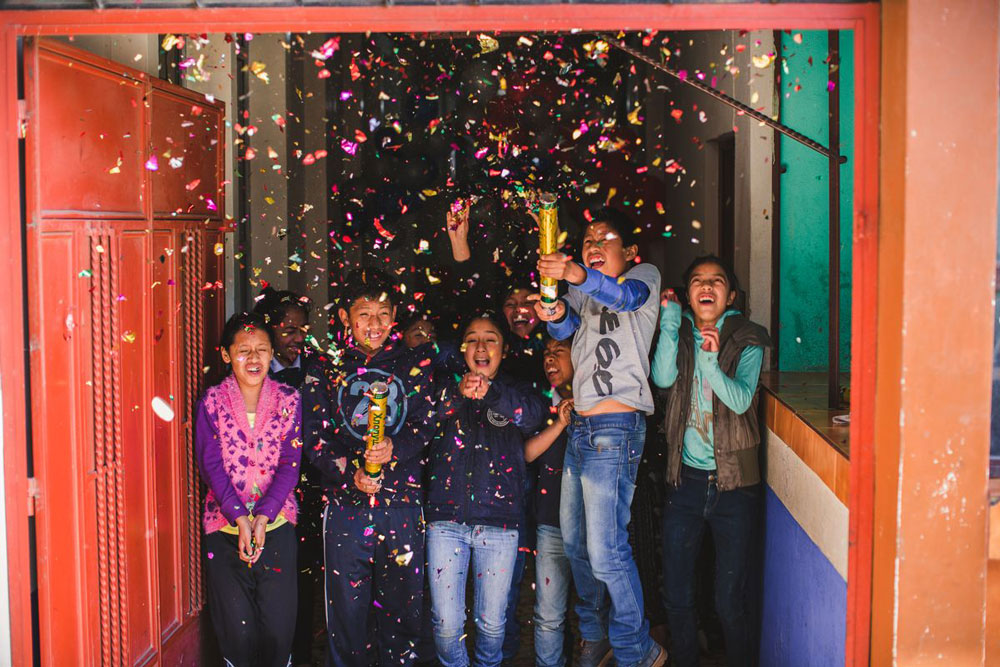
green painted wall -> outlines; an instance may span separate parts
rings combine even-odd
[[[828,232],[829,210],[828,162],[824,156],[782,135],[780,139],[781,161],[785,171],[780,180],[779,369],[785,371],[825,370],[827,366],[828,332]],[[794,40],[795,31],[782,34],[780,98],[780,120],[786,125],[825,145],[828,141],[828,48],[826,31],[802,31],[800,44]],[[841,267],[840,326],[841,369],[847,371],[850,367],[852,225],[853,211],[854,131],[854,60],[852,31],[841,31],[840,36],[840,105],[841,151],[849,159],[841,166],[840,263]]]

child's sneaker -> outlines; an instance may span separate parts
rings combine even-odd
[[[577,664],[581,667],[606,667],[613,656],[610,643],[608,637],[598,641],[589,641],[585,639],[581,641],[581,650]]]
[[[663,667],[666,663],[668,655],[666,650],[662,646],[655,642],[641,662],[639,663],[640,667]]]

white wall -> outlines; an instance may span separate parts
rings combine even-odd
[[[696,256],[719,252],[719,214],[717,202],[717,150],[713,141],[730,131],[735,133],[736,167],[735,190],[735,272],[748,296],[748,307],[755,322],[770,324],[771,237],[773,130],[666,74],[657,75],[657,83],[667,85],[670,90],[657,96],[664,106],[666,119],[663,130],[664,156],[679,161],[686,173],[665,176],[669,181],[664,205],[676,239],[666,247],[671,265],[664,276],[665,282],[677,283],[685,266]],[[774,52],[771,31],[756,31],[741,36],[736,31],[695,31],[671,34],[667,46],[673,53],[668,64],[676,70],[686,70],[690,79],[703,72],[703,82],[710,85],[714,76],[716,88],[770,117],[774,112],[774,64],[764,68],[754,66],[752,56]],[[683,112],[680,123],[674,121],[669,113],[676,108]]]
[[[119,35],[79,35],[71,37],[58,37],[58,39],[89,52],[142,71],[154,77],[158,75],[159,59],[159,39],[157,34],[123,34]]]
[[[226,42],[223,34],[209,34],[207,44],[194,45],[189,41],[185,44],[184,57],[203,58],[201,70],[204,80],[199,81],[196,77],[185,74],[182,82],[183,86],[211,97],[225,105],[224,159],[225,163],[224,179],[225,183],[225,217],[231,224],[235,224],[234,217],[236,191],[234,185],[234,130],[236,87],[236,76],[234,70],[236,55],[234,45]],[[232,232],[226,233],[226,260],[225,264],[226,312],[227,318],[236,311],[236,282],[235,240],[235,226]]]

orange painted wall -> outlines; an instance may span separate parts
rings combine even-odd
[[[987,463],[988,458],[993,316],[992,306],[997,214],[998,12],[996,2],[961,0],[914,2],[891,0],[883,3],[882,114],[882,187],[879,245],[878,359],[876,368],[875,535],[872,664],[982,664],[985,647]]]

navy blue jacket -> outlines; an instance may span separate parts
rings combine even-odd
[[[318,534],[322,532],[321,523],[324,502],[323,497],[322,475],[311,463],[308,456],[303,456],[300,465],[300,477],[295,492],[299,501],[298,526],[301,534]],[[299,357],[301,363],[296,367],[285,368],[280,371],[269,370],[268,374],[273,379],[301,391],[305,376],[318,377],[322,376],[324,369],[330,367],[331,361],[328,355],[309,347],[305,347]]]
[[[409,350],[399,341],[391,341],[369,358],[355,347],[346,348],[338,366],[327,366],[320,376],[306,374],[301,390],[303,406],[303,433],[305,454],[322,475],[324,490],[333,505],[369,506],[370,497],[354,486],[354,471],[363,466],[364,436],[367,432],[369,400],[366,393],[373,382],[382,381],[389,385],[386,433],[393,441],[393,459],[382,467],[384,476],[381,490],[374,495],[375,506],[418,505],[422,503],[422,479],[427,457],[427,446],[437,427],[431,384],[431,364],[435,351],[429,344]]]
[[[516,529],[523,518],[525,498],[525,466],[523,449],[525,439],[536,431],[548,413],[541,396],[527,383],[517,381],[502,373],[493,380],[483,399],[467,399],[459,394],[457,382],[451,382],[438,406],[442,429],[432,444],[426,516],[428,521],[453,521],[470,525],[487,525]]]

